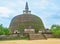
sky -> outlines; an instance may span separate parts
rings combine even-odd
[[[27,1],[28,2],[29,8],[30,11],[31,9],[31,13],[41,18],[45,27],[46,28],[50,28],[53,24],[60,25],[60,0],[0,0],[0,24],[3,24],[4,27],[9,27],[11,21],[13,17],[14,17],[23,13],[23,10],[25,9],[25,5]]]

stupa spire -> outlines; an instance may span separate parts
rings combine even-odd
[[[28,3],[26,1],[25,11],[28,11],[29,10],[28,5]]]
[[[27,14],[32,12],[30,10],[29,12],[28,2],[26,2],[25,9],[24,11],[23,9],[23,13]]]

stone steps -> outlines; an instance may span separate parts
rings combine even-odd
[[[29,39],[32,40],[37,40],[44,39],[48,39],[45,37],[46,36],[40,33],[37,34],[29,34]]]

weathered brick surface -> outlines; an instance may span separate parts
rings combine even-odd
[[[47,37],[45,38],[53,38],[55,36],[52,34],[43,34]]]
[[[31,40],[35,40],[46,39],[46,38],[43,34],[39,33],[37,34],[29,34],[30,41]]]

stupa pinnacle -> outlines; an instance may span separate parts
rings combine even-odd
[[[24,15],[25,14],[28,14],[32,12],[30,10],[29,12],[28,2],[26,2],[25,10],[23,10]]]

